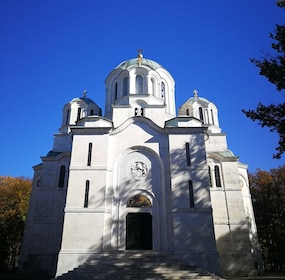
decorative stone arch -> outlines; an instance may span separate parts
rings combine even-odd
[[[143,67],[137,67],[135,68],[134,68],[129,71],[130,83],[130,93],[133,94],[146,94],[148,91],[147,84],[148,86],[147,80],[148,70]],[[141,92],[137,92],[137,77],[141,77],[142,79],[142,88]]]
[[[161,76],[155,71],[151,70],[151,72],[150,70],[147,76],[148,90],[148,92],[149,94],[154,96],[158,98],[161,98],[159,97],[160,93],[160,88]]]
[[[123,70],[119,75],[117,78],[118,86],[118,95],[117,99],[119,99],[126,95],[128,95],[130,92],[130,81],[129,72],[127,70]]]
[[[248,178],[245,178],[243,174],[239,174],[239,179],[240,185],[242,192],[243,196],[250,196],[251,194],[250,195],[249,185],[247,179]]]
[[[176,115],[175,110],[176,112],[174,93],[174,89],[175,83],[171,75],[163,68],[159,68],[158,70],[157,68],[157,72],[160,76],[161,77],[160,84],[159,96],[157,97],[161,98],[161,82],[163,82],[165,86],[164,98],[164,102],[166,106],[166,111],[171,114]]]
[[[165,209],[164,177],[163,163],[155,151],[143,146],[137,146],[128,149],[121,154],[114,167],[113,199],[112,206],[112,227],[111,232],[113,233],[111,244],[114,249],[122,250],[126,250],[126,216],[130,213],[150,213],[152,217],[153,237],[153,250],[160,251],[166,242],[166,230],[164,230],[165,224],[162,213],[164,213]],[[136,194],[144,194],[152,203],[152,207],[147,208],[139,207],[126,207],[127,202],[130,197]]]
[[[120,201],[122,202],[122,207],[130,207],[128,204],[131,198],[137,195],[141,195],[145,197],[149,200],[150,204],[150,207],[132,207],[135,208],[152,208],[155,200],[156,199],[154,194],[151,192],[141,189],[132,189],[134,190],[130,190],[128,194],[129,194],[128,198],[124,201]]]

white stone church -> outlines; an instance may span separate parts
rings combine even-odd
[[[41,158],[41,163],[33,167],[34,171],[33,187],[19,266],[21,270],[48,270],[52,274],[59,276],[87,261],[90,256],[107,252],[149,250],[173,254],[201,268],[217,274],[250,274],[258,268],[259,260],[256,237],[256,229],[250,193],[246,166],[228,149],[226,136],[219,126],[218,111],[215,104],[198,95],[197,91],[181,106],[176,114],[174,79],[168,71],[155,61],[144,58],[139,51],[138,57],[123,62],[110,72],[106,80],[106,96],[104,117],[100,107],[84,93],[82,97],[75,98],[63,107],[61,128],[54,136],[53,149]]]

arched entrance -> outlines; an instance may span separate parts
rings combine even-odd
[[[165,212],[164,185],[164,178],[162,175],[163,165],[159,157],[151,150],[145,147],[134,147],[125,152],[122,156],[114,170],[117,170],[114,183],[114,194],[112,212],[111,245],[120,251],[127,250],[148,250],[161,251],[166,244],[166,225],[163,213]]]
[[[150,213],[128,213],[126,217],[126,249],[129,250],[151,250],[153,249],[152,240],[152,217]]]

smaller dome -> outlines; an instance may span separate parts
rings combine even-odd
[[[155,70],[159,68],[163,68],[160,64],[152,60],[148,59],[142,58],[140,62],[140,65],[148,66],[149,67],[154,70]],[[130,67],[134,66],[138,66],[138,58],[135,58],[128,60],[121,63],[115,68],[120,68],[124,70]]]
[[[182,106],[179,108],[178,113],[181,116],[186,116],[193,117],[197,119],[200,119],[205,125],[209,125],[209,130],[214,133],[219,133],[222,131],[219,127],[218,114],[218,110],[214,103],[211,102],[205,98],[198,96],[197,91],[198,90],[194,90],[194,96],[189,98],[186,102],[184,102]]]
[[[185,103],[187,102],[193,104],[195,102],[205,103],[208,104],[213,103],[211,102],[205,98],[196,96],[193,97],[189,98]]]
[[[78,101],[82,101],[86,103],[87,105],[92,104],[98,105],[94,102],[94,101],[89,98],[85,97],[77,97],[73,99],[69,102],[72,103]]]

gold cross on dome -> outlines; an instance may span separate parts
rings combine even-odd
[[[137,58],[137,63],[140,67],[141,63],[143,56],[142,54],[143,50],[142,49],[138,49],[137,52],[138,53]]]

